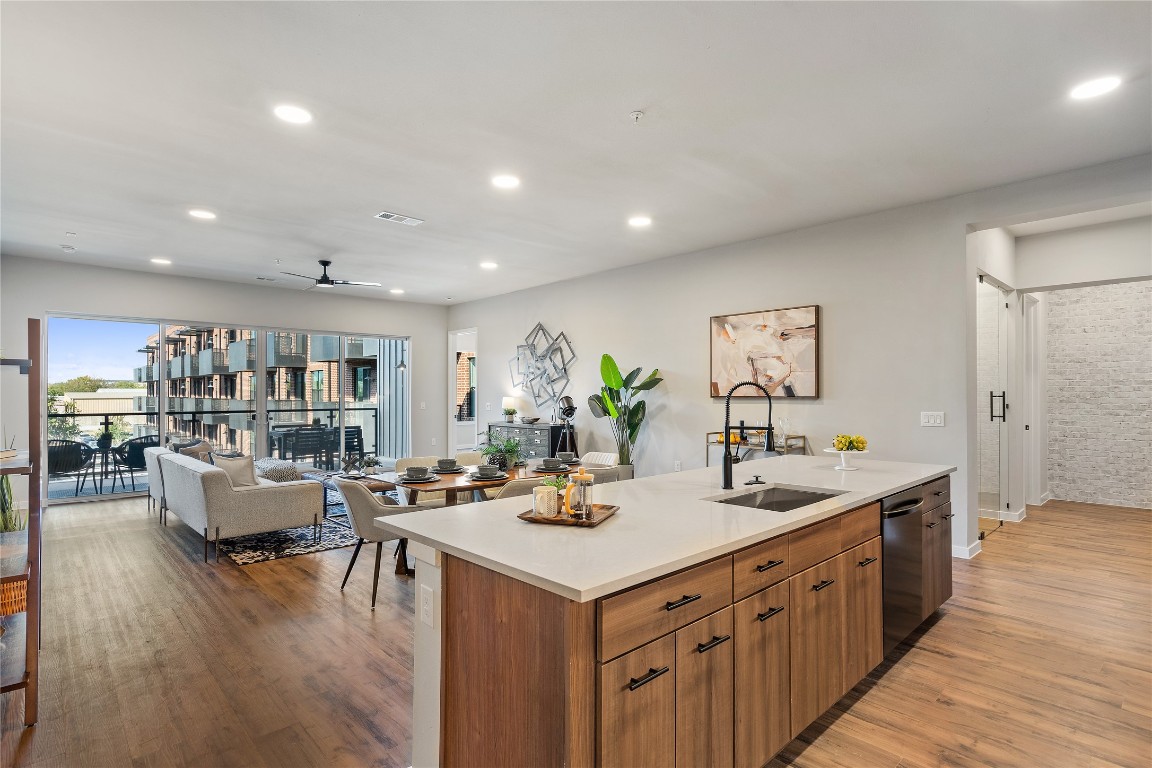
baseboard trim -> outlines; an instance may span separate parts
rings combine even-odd
[[[953,558],[966,559],[970,559],[981,552],[981,545],[979,541],[976,541],[966,547],[964,546],[952,545],[952,554]]]
[[[1006,512],[1002,519],[1006,522],[1022,522],[1027,516],[1026,508],[1022,508],[1015,511]]]
[[[1049,492],[1044,492],[1040,497],[1040,505],[1042,505],[1053,499],[1053,495]]]

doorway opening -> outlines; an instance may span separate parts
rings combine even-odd
[[[478,334],[476,328],[449,332],[449,370],[450,392],[449,413],[453,415],[449,420],[448,445],[458,450],[473,450],[478,446],[477,409],[477,362]]]

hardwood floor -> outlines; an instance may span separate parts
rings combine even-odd
[[[1146,768],[1152,764],[1152,511],[1053,501],[1041,507],[1029,507],[1025,522],[1010,523],[982,542],[983,552],[969,561],[954,559],[954,597],[871,675],[788,746],[769,767],[824,768],[926,768],[933,766],[1048,768]]]
[[[371,563],[359,562],[344,593],[338,589],[350,548],[244,567],[200,562],[201,540],[173,518],[167,530],[146,514],[143,499],[53,507],[46,514],[41,721],[33,730],[20,727],[22,693],[3,695],[1,765],[22,768],[132,766],[407,766],[410,757],[412,581],[382,571],[377,611],[370,611]],[[1152,763],[1152,511],[1050,501],[983,541],[984,552],[972,561],[954,560],[955,596],[907,645],[783,751],[771,768],[925,768],[932,766],[1047,768],[1145,768]]]

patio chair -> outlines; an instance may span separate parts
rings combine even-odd
[[[74,495],[78,497],[90,477],[93,484],[93,490],[98,490],[94,472],[95,458],[97,450],[81,442],[51,438],[48,442],[47,459],[47,470],[50,479],[75,475],[77,481]]]
[[[125,485],[123,472],[127,470],[133,491],[135,491],[135,473],[139,471],[147,471],[147,465],[144,455],[144,449],[159,446],[159,435],[147,435],[128,440],[112,450],[112,457],[115,471],[112,490],[115,492],[116,477],[119,476],[121,485]]]
[[[335,430],[327,428],[302,427],[293,431],[287,439],[286,447],[288,460],[297,463],[304,461],[312,463],[316,467],[324,469],[331,469],[332,463],[332,435],[336,434]]]

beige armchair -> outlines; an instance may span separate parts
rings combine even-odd
[[[377,595],[383,542],[395,538],[375,525],[374,518],[412,511],[413,507],[398,504],[390,498],[373,494],[365,485],[357,481],[335,478],[334,482],[344,499],[350,525],[358,540],[340,588],[343,592],[362,545],[366,542],[376,542],[376,549],[371,601],[371,606],[374,611]],[[396,556],[406,564],[406,539],[401,538]]]
[[[404,474],[409,466],[424,466],[432,468],[436,468],[439,457],[435,456],[405,457],[396,461],[396,472],[400,475]],[[443,506],[445,502],[445,493],[441,492],[420,492],[418,496],[419,506],[429,508]],[[403,495],[407,502],[412,503],[411,497],[406,489],[397,488],[397,493]]]
[[[535,487],[541,485],[544,478],[528,478],[513,480],[507,483],[498,490],[493,497],[493,500],[512,497],[531,495]]]
[[[591,452],[584,454],[581,458],[581,463],[586,467],[615,467],[619,465],[619,455],[615,453],[601,452]]]

